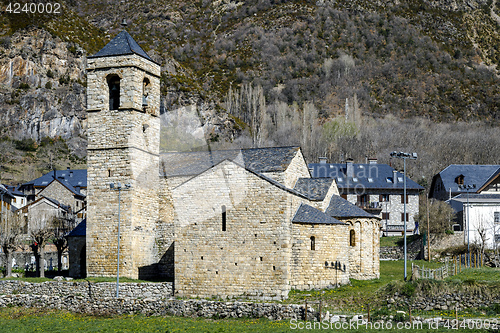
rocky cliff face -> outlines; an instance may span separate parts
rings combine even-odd
[[[60,137],[66,140],[73,151],[82,157],[85,152],[86,122],[85,103],[85,68],[86,58],[83,50],[72,44],[64,42],[41,29],[33,29],[28,31],[17,33],[9,38],[3,40],[0,50],[0,135],[16,139],[32,138],[38,141],[44,137]]]

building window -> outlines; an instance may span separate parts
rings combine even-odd
[[[109,109],[112,110],[118,110],[120,103],[120,78],[116,75],[110,75],[112,76],[108,76],[107,82],[108,80],[109,96]]]
[[[310,239],[311,250],[314,251],[315,249],[315,237],[313,236],[311,236]]]
[[[500,224],[500,212],[494,212],[494,223],[496,224]]]
[[[148,97],[149,93],[148,91],[150,86],[150,82],[148,78],[144,78],[143,83],[143,95],[142,106],[144,107],[148,106]]]
[[[379,197],[379,201],[382,202],[389,202],[390,200],[389,194],[381,194]]]
[[[390,218],[390,213],[388,212],[383,212],[382,215],[382,219],[385,220],[389,220]]]
[[[464,185],[464,175],[460,175],[455,178],[455,182],[459,185]]]
[[[349,240],[350,246],[354,246],[356,245],[355,238],[355,231],[351,229],[350,231],[350,235]]]
[[[405,197],[404,194],[401,194],[401,203],[404,204]],[[409,201],[408,199],[409,199],[408,193],[406,196],[406,202],[408,205]]]
[[[221,208],[222,212],[222,231],[226,231],[226,207],[224,204]]]
[[[404,217],[405,217],[404,213],[401,213],[401,221],[404,222]],[[406,220],[408,223],[409,219],[409,213],[406,213]]]

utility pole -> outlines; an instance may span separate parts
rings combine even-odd
[[[427,238],[428,256],[428,261],[432,260],[431,259],[430,244],[430,230],[429,205],[429,201],[428,197],[426,198],[427,202]]]

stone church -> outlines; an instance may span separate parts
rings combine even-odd
[[[174,279],[175,296],[192,297],[239,297],[274,299],[285,299],[291,289],[326,288],[348,283],[350,279],[370,279],[379,277],[379,219],[341,198],[333,178],[312,179],[300,147],[284,147],[160,154],[160,66],[148,56],[126,31],[122,31],[98,53],[88,58],[87,91],[88,133],[87,214],[85,238],[86,272],[88,276],[116,276],[118,228],[120,228],[120,276],[144,279],[161,276]],[[119,192],[109,186],[118,183],[130,185]],[[120,195],[120,227],[118,212]]]

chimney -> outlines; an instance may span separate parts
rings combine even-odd
[[[72,177],[73,177],[73,171],[70,171],[69,176]]]
[[[67,170],[70,170],[70,167],[68,165]]]
[[[397,179],[397,172],[394,168],[393,173],[393,183],[396,184],[397,184],[398,180]]]
[[[355,177],[354,176],[353,158],[352,160],[352,158],[348,158],[346,164],[346,177],[351,178]]]
[[[378,160],[377,162],[377,158],[369,158],[368,160],[369,164],[377,164]]]
[[[322,164],[327,164],[327,157],[319,157],[319,163]]]

